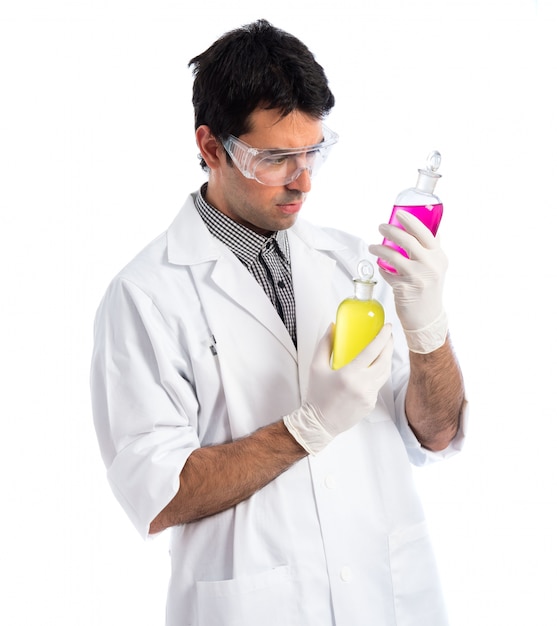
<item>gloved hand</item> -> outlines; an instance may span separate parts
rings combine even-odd
[[[406,258],[399,252],[389,247],[380,245],[370,245],[369,249],[371,253],[383,259],[397,270],[396,274],[380,269],[381,276],[392,286],[397,313],[405,332],[409,349],[414,352],[426,354],[440,347],[445,341],[448,329],[448,324],[442,301],[443,284],[448,262],[435,237],[427,227],[415,216],[403,210],[398,210],[397,218],[405,230],[392,225],[383,224],[378,228],[382,235],[405,250],[410,258]]]
[[[338,370],[333,370],[330,365],[330,359],[332,344],[332,324],[317,346],[311,365],[306,399],[301,407],[289,415],[282,418],[290,433],[303,448],[311,454],[316,454],[324,448],[339,434],[360,422],[375,406],[379,391],[390,375],[393,347],[392,328],[390,324],[386,324],[372,341],[350,362]]]

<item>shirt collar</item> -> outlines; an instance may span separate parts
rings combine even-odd
[[[286,231],[276,231],[267,236],[259,234],[236,222],[207,202],[205,198],[207,183],[205,183],[195,198],[195,204],[196,208],[211,234],[230,248],[233,253],[248,267],[254,262],[270,240],[274,240],[279,253],[290,263],[290,255]]]

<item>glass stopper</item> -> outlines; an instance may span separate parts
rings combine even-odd
[[[426,167],[428,171],[432,172],[436,172],[439,168],[441,163],[441,155],[438,151],[434,150],[428,155],[427,159],[427,163]]]
[[[370,261],[366,260],[361,260],[358,265],[357,269],[358,273],[358,276],[361,281],[368,282],[372,282],[374,274],[374,269],[373,265]]]

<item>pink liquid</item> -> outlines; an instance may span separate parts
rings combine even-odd
[[[421,222],[425,224],[434,235],[436,234],[440,223],[443,211],[443,203],[431,205],[405,206],[394,205],[389,222],[389,223],[398,227],[404,230],[403,226],[399,222],[395,215],[398,210],[404,210],[416,216]],[[384,239],[382,243],[387,246],[396,250],[401,253],[404,257],[409,258],[405,250],[387,239]],[[382,259],[378,259],[378,265],[382,268],[392,273],[396,273],[396,269]]]

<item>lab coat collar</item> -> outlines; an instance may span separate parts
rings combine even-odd
[[[194,200],[195,194],[191,194],[183,207],[167,231],[168,261],[172,264],[189,266],[215,260],[221,256],[220,245],[210,233],[196,209]]]
[[[210,233],[196,210],[194,200],[195,194],[191,194],[180,212],[167,231],[168,259],[170,263],[178,265],[195,265],[220,258],[222,254],[222,248]],[[335,256],[335,251],[347,250],[347,247],[321,228],[316,227],[299,218],[297,222],[290,230],[309,247],[316,250],[329,251]]]

